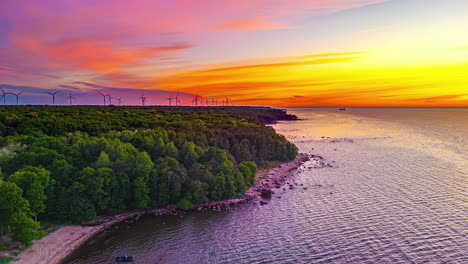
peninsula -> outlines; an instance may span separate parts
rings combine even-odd
[[[265,125],[280,120],[295,120],[295,116],[289,115],[282,110],[269,108],[217,107],[106,107],[80,106],[72,107],[23,106],[19,107],[0,107],[0,166],[2,170],[0,188],[9,194],[1,198],[8,199],[13,206],[2,206],[1,210],[7,213],[1,225],[10,228],[4,235],[28,247],[32,241],[45,235],[40,223],[74,224],[62,227],[50,235],[38,241],[29,249],[19,256],[19,262],[54,263],[85,241],[114,223],[139,215],[142,211],[162,214],[178,210],[190,210],[196,205],[205,205],[215,201],[224,201],[233,197],[242,197],[248,189],[247,196],[256,196],[260,190],[256,178],[258,168],[267,169],[296,159],[298,149],[272,128]],[[291,168],[275,174],[281,179],[305,158],[301,157],[290,164]],[[92,226],[75,226],[99,219],[107,219]],[[22,221],[15,221],[19,216]]]

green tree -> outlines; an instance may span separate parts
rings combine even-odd
[[[83,184],[78,182],[75,182],[68,188],[63,198],[67,207],[63,209],[64,218],[71,222],[75,224],[79,224],[87,222],[96,219],[96,210],[94,205],[89,198],[86,197],[86,191],[87,187]]]
[[[117,183],[114,171],[109,168],[103,168],[95,169],[88,167],[81,171],[78,175],[78,181],[83,184],[86,188],[85,193],[86,197],[93,203],[98,213],[104,213],[108,207],[111,199],[112,194],[115,190],[117,186]]]
[[[137,177],[134,181],[134,192],[135,198],[134,196],[135,208],[138,209],[145,209],[149,208],[150,200],[149,193],[149,189],[145,181],[144,177]]]
[[[74,180],[73,176],[75,168],[67,160],[61,159],[60,160],[56,160],[51,164],[48,165],[47,168],[51,173],[50,177],[51,177],[50,183],[48,187],[45,191],[45,195],[47,196],[46,205],[46,210],[43,215],[47,218],[51,220],[63,220],[63,211],[65,210],[66,206],[64,198],[66,189],[72,184]]]
[[[185,167],[189,168],[198,161],[199,157],[198,153],[195,150],[195,144],[192,142],[185,142],[182,147],[180,154],[180,159],[185,166]]]
[[[11,227],[12,235],[12,240],[21,242],[25,246],[29,246],[32,240],[37,238],[43,234],[38,231],[39,223],[33,221],[30,217],[31,214],[28,201],[22,197],[22,190],[14,183],[0,180],[0,213],[1,229],[3,233],[4,224]]]
[[[168,182],[163,180],[159,185],[158,198],[158,203],[157,201],[158,206],[162,206],[168,204],[170,201],[170,193],[169,186]]]
[[[237,191],[237,190],[234,178],[232,174],[230,173],[228,174],[226,174],[225,177],[226,181],[224,189],[224,197],[227,198],[231,197],[236,195]]]
[[[250,162],[246,161],[248,162],[243,162],[239,164],[238,169],[244,177],[244,182],[249,186],[254,184],[255,182],[255,178],[257,169],[257,165],[253,162]]]
[[[193,207],[193,206],[192,202],[186,199],[182,199],[177,203],[177,207],[178,209],[186,211],[192,209]]]
[[[212,176],[207,179],[208,180],[209,190],[209,196],[210,200],[221,200],[225,198],[225,191],[226,179],[224,174],[221,173],[216,175],[210,175]]]
[[[231,170],[233,166],[232,162],[228,160],[227,156],[226,151],[221,149],[210,147],[205,152],[203,157],[202,160],[203,163],[212,168],[212,172],[213,174],[222,173],[227,174],[231,173]]]
[[[248,139],[244,138],[245,139],[242,139],[240,143],[235,145],[233,149],[233,154],[238,162],[253,160],[254,159],[254,155],[252,150],[253,146]]]
[[[245,180],[243,174],[237,169],[236,168],[233,175],[236,187],[237,192],[240,194],[244,194],[244,193],[247,189],[248,188],[245,182]]]
[[[248,166],[253,174],[256,174],[257,172],[257,164],[255,162],[251,161],[247,161],[240,163],[247,166]]]
[[[111,192],[111,199],[107,211],[110,214],[114,214],[119,212],[129,207],[132,202],[131,200],[133,199],[131,187],[132,185],[130,180],[128,176],[125,172],[121,172],[115,175],[117,185],[116,183],[115,189]]]
[[[192,180],[190,184],[190,191],[192,194],[192,198],[194,203],[198,204],[207,202],[208,200],[207,196],[208,192],[208,184],[206,183],[204,183],[198,180]]]
[[[159,183],[159,174],[157,170],[155,169],[154,168],[150,174],[150,177],[148,183],[150,202],[150,207],[154,207],[153,208],[158,206]]]
[[[92,167],[96,168],[109,167],[111,166],[111,162],[109,158],[109,156],[106,152],[102,151],[101,152],[99,155],[99,156],[95,163],[94,161],[94,166]]]
[[[29,201],[31,211],[35,217],[37,222],[37,215],[45,211],[46,208],[45,201],[48,198],[45,194],[45,189],[49,186],[50,178],[50,172],[42,168],[28,166],[20,170],[9,176],[9,181],[14,183],[18,185],[23,191],[23,197]]]
[[[37,231],[40,226],[39,222],[34,221],[24,212],[14,212],[11,217],[10,222],[12,229],[12,239],[21,243],[26,247],[30,246],[33,240],[42,237],[46,233],[43,231]]]
[[[163,151],[164,155],[165,155],[169,157],[176,158],[178,157],[178,151],[173,142],[170,142],[166,144]]]

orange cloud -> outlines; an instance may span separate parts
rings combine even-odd
[[[365,56],[355,56],[364,52],[350,52],[348,53],[333,53],[268,59],[274,63],[241,64],[234,66],[225,67],[221,65],[208,69],[178,74],[161,81],[161,85],[170,89],[199,94],[209,97],[216,97],[229,96],[232,104],[244,104],[286,106],[437,106],[468,106],[468,96],[463,91],[468,90],[466,79],[467,63],[438,66],[393,67],[379,66],[372,61],[372,53]]]
[[[107,73],[120,71],[146,60],[159,56],[165,56],[169,53],[180,50],[192,47],[192,45],[185,43],[178,43],[171,45],[156,47],[120,47],[101,41],[97,41],[89,39],[60,41],[55,43],[40,43],[33,40],[23,39],[16,43],[26,49],[37,52],[54,59],[65,62],[73,68],[90,70],[103,73]]]
[[[234,67],[230,67],[214,69],[202,71],[198,71],[197,73],[209,73],[216,72],[233,71],[250,69],[271,68],[286,67],[299,66],[308,65],[321,64],[336,63],[347,62],[357,58],[355,57],[351,58],[329,58],[312,60],[293,62],[271,63],[267,64],[247,65]]]
[[[404,99],[404,101],[409,103],[410,104],[419,104],[422,102],[428,106],[432,106],[449,105],[455,107],[465,107],[467,106],[467,102],[468,94],[466,93],[464,94],[452,94],[439,96],[427,97],[419,97],[408,99]]]
[[[276,22],[268,21],[270,19],[267,17],[256,17],[258,18],[239,19],[241,20],[230,21],[220,25],[214,28],[216,30],[222,29],[226,29],[236,31],[260,30],[269,30],[282,29],[291,28],[286,25],[281,24]]]

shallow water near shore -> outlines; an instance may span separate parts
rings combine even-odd
[[[119,224],[111,231],[97,236],[75,252],[63,263],[112,263],[116,255],[133,255],[136,263],[468,263],[466,190],[468,170],[468,108],[348,108],[345,112],[334,108],[290,108],[287,112],[296,115],[302,120],[281,122],[272,127],[298,145],[301,152],[322,156],[328,167],[318,168],[306,163],[290,181],[296,187],[276,190],[267,205],[247,204],[226,212],[191,212],[182,218],[175,216],[144,217],[132,224]]]

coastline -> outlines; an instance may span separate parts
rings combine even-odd
[[[284,186],[289,178],[295,173],[302,164],[310,160],[311,156],[304,153],[299,153],[295,160],[279,164],[278,166],[267,170],[261,170],[256,173],[256,184],[249,187],[243,196],[219,201],[213,201],[195,206],[193,207],[198,211],[203,211],[210,210],[215,211],[230,210],[230,208],[237,205],[256,201],[258,197],[269,198],[274,191],[271,189],[278,189]],[[260,201],[260,206],[267,203],[264,201]],[[291,185],[288,186],[291,190]]]
[[[120,222],[129,221],[133,222],[143,215],[180,215],[186,212],[176,210],[172,207],[168,206],[168,208],[161,208],[152,210],[138,211],[129,211],[113,216],[103,217],[88,224],[63,226],[54,232],[38,240],[34,241],[32,246],[25,250],[17,256],[19,260],[10,262],[16,264],[59,264],[74,251],[94,236],[108,229],[113,225]],[[250,202],[255,202],[259,196],[268,197],[274,192],[270,189],[280,188],[286,184],[288,179],[293,175],[302,164],[312,158],[308,155],[303,153],[299,153],[294,161],[283,163],[276,167],[271,169],[257,172],[256,177],[256,184],[250,187],[243,196],[220,201],[214,201],[194,206],[194,209],[200,211],[211,210],[215,211],[228,210],[233,206]],[[262,199],[260,205],[267,204]]]

